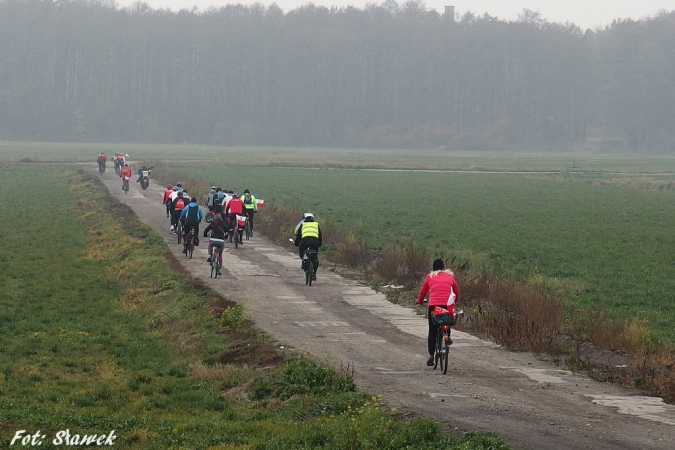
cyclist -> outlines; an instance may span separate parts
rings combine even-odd
[[[244,206],[243,203],[236,192],[232,192],[232,199],[227,202],[227,206],[225,208],[225,213],[229,220],[231,226],[233,230],[238,230],[236,215],[243,215],[243,210]],[[236,240],[238,238],[240,243],[243,243],[243,230],[241,230],[233,236]]]
[[[121,170],[120,171],[119,176],[123,179],[123,183],[122,188],[124,191],[124,177],[131,177],[132,173],[131,169],[128,164],[125,163]]]
[[[163,202],[162,202],[166,207],[166,215],[168,219],[170,216],[170,206],[169,199],[170,195],[174,192],[171,184],[168,184],[165,191],[164,190],[163,198]]]
[[[216,193],[214,196],[213,205],[213,209],[216,214],[222,213],[222,206],[225,195],[221,187],[217,187],[216,189]]]
[[[255,213],[258,210],[257,205],[256,198],[250,193],[249,189],[245,189],[244,192],[243,202],[245,210],[246,215],[247,215],[250,227],[251,235],[253,235],[253,217]]]
[[[99,171],[101,172],[105,172],[105,169],[107,158],[106,154],[104,152],[100,152],[97,158],[97,162],[99,166]]]
[[[216,186],[211,186],[210,190],[207,195],[206,204],[209,211],[212,212],[214,207],[214,197],[216,194]]]
[[[126,161],[124,155],[119,153],[116,153],[115,156],[115,162],[116,168],[118,168],[121,170],[124,166]]]
[[[184,209],[187,204],[187,200],[188,199],[184,198],[184,193],[181,191],[176,191],[175,196],[171,203],[170,211],[171,217],[171,226],[170,231],[175,233],[178,223],[178,221]]]
[[[213,219],[213,220],[205,229],[203,233],[203,237],[207,237],[210,231],[210,237],[208,245],[208,255],[207,262],[211,262],[212,251],[214,243],[215,244],[223,245],[227,237],[227,226],[223,217],[221,214],[216,214]],[[218,275],[222,274],[219,270]]]
[[[183,210],[179,219],[182,223],[184,236],[188,235],[190,229],[194,229],[195,236],[194,241],[195,246],[199,246],[199,225],[203,219],[203,215],[200,207],[197,202],[197,198],[192,198],[187,206]],[[187,247],[184,239],[184,252],[187,252]]]
[[[434,366],[434,354],[437,331],[437,326],[434,324],[431,313],[434,307],[439,306],[448,310],[451,315],[454,314],[455,301],[459,298],[459,289],[452,271],[445,268],[443,259],[436,259],[433,263],[432,272],[427,274],[418,294],[417,303],[420,306],[424,300],[425,296],[429,293],[428,309],[427,314],[429,327],[428,340],[428,351],[430,356],[427,362],[427,366]],[[452,344],[451,338],[448,344]]]
[[[305,213],[304,218],[297,228],[296,233],[296,237],[294,242],[295,246],[299,247],[299,253],[301,260],[304,253],[307,249],[311,248],[317,251],[317,258],[314,263],[315,264],[314,271],[313,280],[316,280],[316,272],[318,268],[318,253],[319,249],[322,245],[322,234],[318,222],[316,222],[312,213]]]

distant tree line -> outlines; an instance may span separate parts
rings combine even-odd
[[[392,0],[360,9],[351,7],[330,9],[310,4],[285,13],[277,7],[230,5],[216,9],[173,12],[153,9],[141,2],[123,10],[110,1],[0,0],[0,139],[131,142],[343,146],[440,147],[469,149],[596,147],[654,152],[675,152],[675,12],[662,12],[642,21],[617,21],[603,30],[584,31],[572,24],[551,23],[525,9],[516,22],[469,14],[455,20],[426,9],[420,1],[399,4]]]

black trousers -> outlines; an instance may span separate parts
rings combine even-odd
[[[180,216],[183,210],[181,209],[174,209],[171,214],[171,224],[174,228],[177,227]]]
[[[432,316],[431,312],[435,306],[429,306],[428,311],[428,322],[429,326],[428,341],[428,349],[429,355],[434,355],[438,327],[433,323]]]
[[[319,246],[319,242],[318,238],[305,238],[300,241],[299,248],[299,255],[301,260],[306,249],[312,248],[317,251],[317,256],[314,262],[314,270],[317,271],[319,264],[318,258]]]
[[[253,220],[255,212],[253,209],[245,209],[246,215],[248,216],[248,220],[250,225],[250,230],[253,231],[254,222]]]

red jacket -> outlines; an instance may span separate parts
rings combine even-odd
[[[169,198],[169,196],[173,193],[173,189],[166,189],[164,193],[164,198],[162,203],[165,204],[168,202]]]
[[[234,213],[239,214],[241,215],[243,211],[243,202],[238,198],[233,198],[227,203],[227,207],[225,207],[229,210],[228,214],[232,214]]]
[[[441,306],[445,307],[452,312],[454,311],[454,299],[450,305],[448,305],[451,289],[455,295],[455,300],[459,298],[459,289],[454,276],[444,271],[440,271],[427,274],[418,294],[417,303],[421,305],[427,293],[429,293],[429,306]]]
[[[132,173],[131,168],[127,166],[125,166],[120,170],[120,174],[118,175],[121,177],[128,176],[126,177],[131,177]]]

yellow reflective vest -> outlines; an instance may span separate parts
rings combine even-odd
[[[319,224],[316,222],[308,222],[306,221],[302,223],[301,238],[312,237],[319,238]]]

